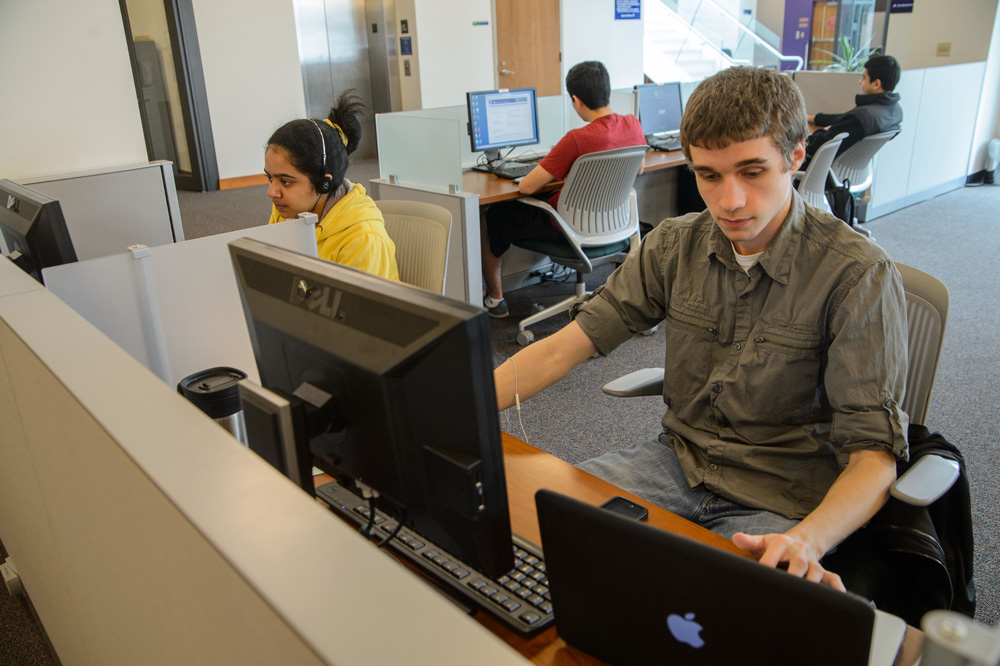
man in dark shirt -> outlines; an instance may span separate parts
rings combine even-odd
[[[586,61],[573,66],[567,74],[565,84],[576,114],[589,124],[581,128],[570,130],[519,184],[521,194],[534,194],[552,181],[565,179],[572,165],[580,155],[618,148],[647,144],[639,120],[634,115],[619,115],[610,108],[611,83],[605,65],[597,61]],[[481,240],[483,271],[487,289],[483,303],[493,317],[505,317],[509,312],[503,296],[501,275],[502,256],[514,240],[548,238],[557,239],[563,236],[543,209],[511,201],[494,204],[484,211]],[[558,191],[547,200],[552,207],[557,207]]]
[[[895,476],[896,458],[905,458],[907,416],[900,408],[906,376],[906,309],[900,275],[883,250],[830,215],[806,205],[792,187],[792,176],[805,156],[806,110],[800,91],[788,77],[764,68],[733,67],[703,81],[690,97],[682,122],[681,141],[708,210],[661,222],[605,284],[570,312],[575,319],[562,330],[527,347],[495,370],[498,408],[519,404],[597,353],[603,355],[662,321],[666,342],[663,398],[667,408],[659,437],[580,464],[583,469],[729,538],[770,567],[786,563],[789,573],[843,589],[839,577],[823,568],[820,559],[882,507]]]
[[[843,132],[849,133],[838,150],[838,156],[867,136],[899,128],[903,116],[899,94],[893,92],[900,79],[901,71],[899,64],[892,56],[878,55],[872,57],[866,62],[860,83],[862,93],[855,97],[856,107],[841,114],[820,113],[808,117],[809,124],[820,128],[810,135],[806,144],[807,159],[802,169],[819,147],[832,138]]]

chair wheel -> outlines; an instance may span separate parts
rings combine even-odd
[[[524,331],[519,331],[516,338],[518,343],[522,346],[526,346],[531,343],[535,339],[533,333],[529,330],[522,330]]]

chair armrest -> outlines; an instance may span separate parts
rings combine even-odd
[[[664,368],[646,368],[631,373],[607,383],[602,389],[606,394],[616,397],[632,397],[662,395],[663,387]]]
[[[925,455],[904,473],[893,485],[890,490],[891,495],[903,501],[916,506],[927,506],[939,498],[950,489],[959,476],[960,470],[958,462],[938,455]]]

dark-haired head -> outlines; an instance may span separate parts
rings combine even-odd
[[[901,69],[899,63],[894,57],[886,55],[876,55],[868,59],[864,66],[868,73],[869,80],[873,82],[877,80],[880,81],[882,91],[887,92],[892,92],[898,83],[901,75]]]
[[[349,155],[355,151],[361,138],[361,128],[359,117],[363,115],[366,106],[353,90],[347,90],[341,94],[325,120],[300,119],[289,122],[277,129],[268,140],[267,147],[276,146],[282,148],[290,164],[309,178],[317,192],[323,193],[334,190],[342,184],[349,162]],[[325,164],[323,158],[325,152]]]
[[[603,63],[596,61],[584,61],[573,66],[567,74],[565,79],[567,93],[572,96],[576,96],[589,110],[596,110],[610,105],[611,84],[609,75]]]

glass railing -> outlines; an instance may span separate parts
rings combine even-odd
[[[711,0],[662,0],[647,4],[647,18],[645,24],[645,51],[646,75],[657,81],[677,80],[684,81],[701,79],[733,64],[746,64],[781,69],[802,69],[803,61],[799,56],[786,56],[777,51],[778,36],[753,19],[737,19],[732,13]]]

